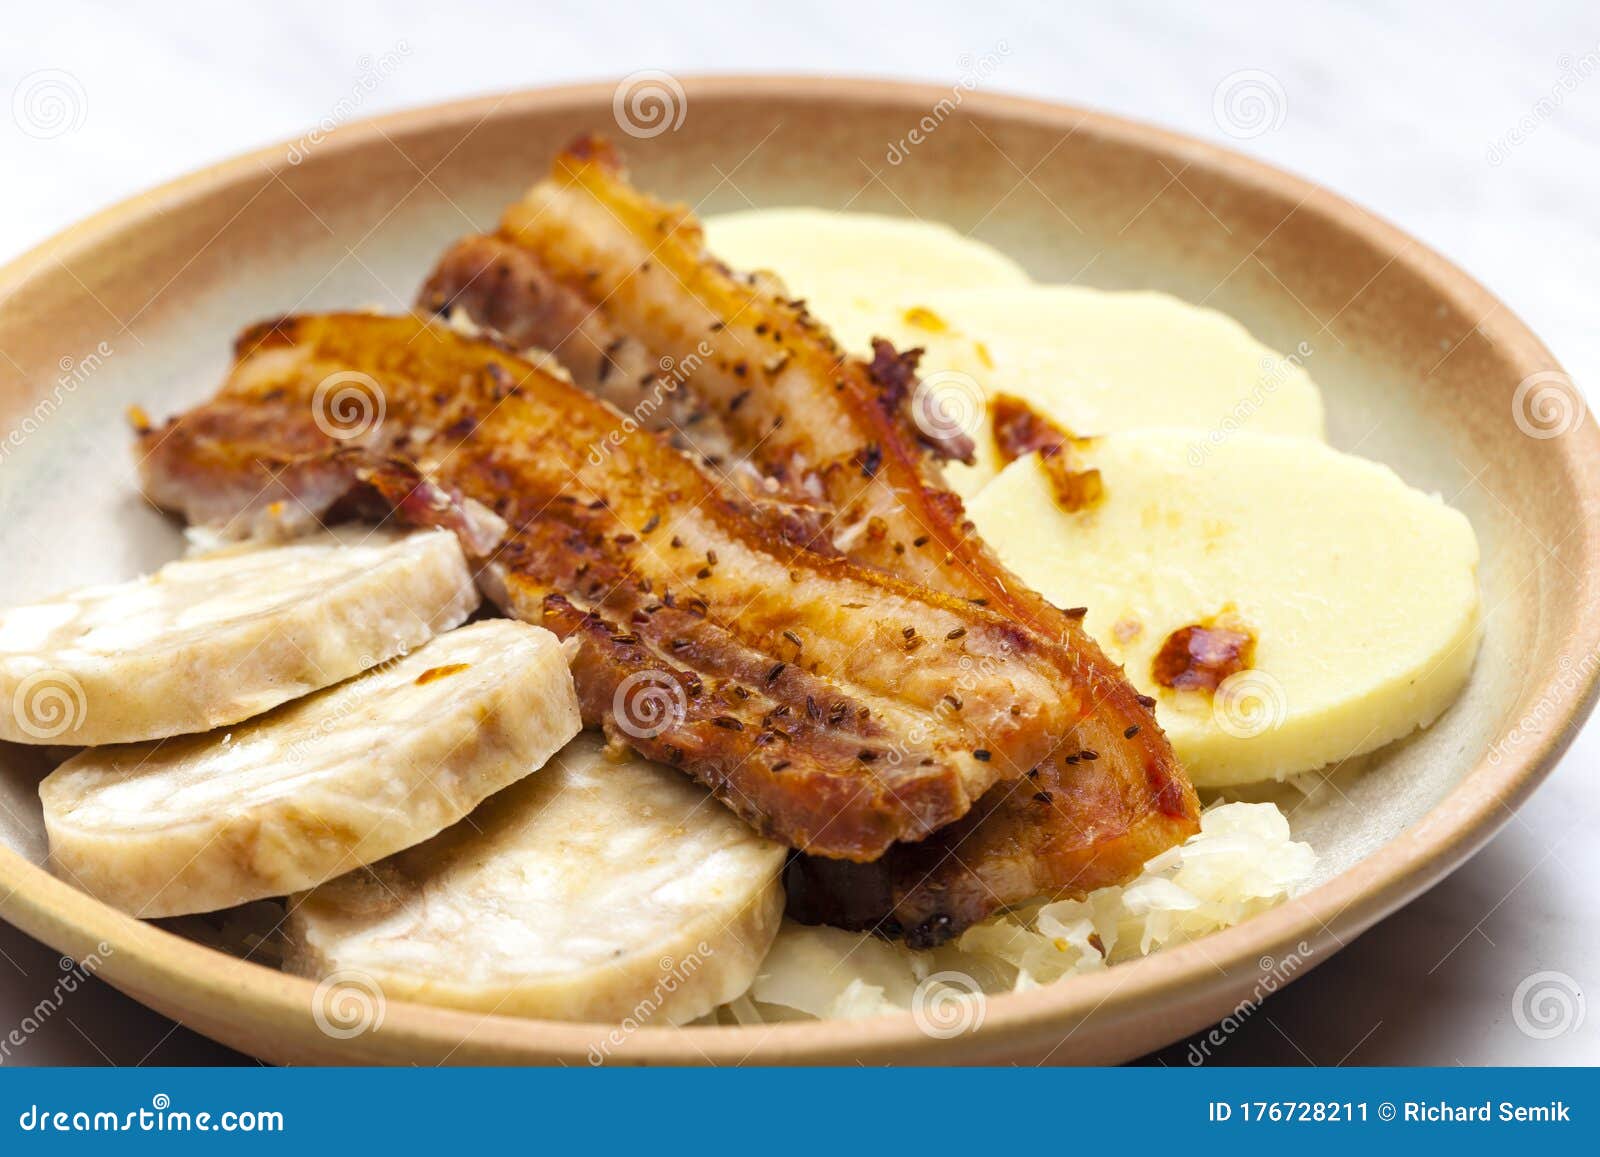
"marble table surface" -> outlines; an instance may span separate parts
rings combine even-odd
[[[1326,3],[1195,6],[1138,2],[1110,5],[941,1],[873,6],[830,0],[764,10],[747,23],[706,6],[595,5],[576,1],[328,4],[291,0],[256,6],[56,2],[10,11],[0,51],[0,256],[3,260],[95,209],[197,166],[264,143],[296,137],[342,104],[360,115],[477,93],[659,69],[675,72],[842,71],[956,83],[985,53],[1000,57],[983,86],[1103,108],[1231,145],[1314,179],[1387,217],[1471,271],[1535,328],[1581,385],[1600,369],[1594,294],[1600,283],[1600,8],[1584,0],[1551,0],[1537,5]],[[1600,1010],[1580,1019],[1584,993],[1600,993],[1600,912],[1591,890],[1600,876],[1600,728],[1590,725],[1520,815],[1470,864],[1299,982],[1271,997],[1213,1057],[1222,1064],[1559,1064],[1600,1062]],[[0,1064],[175,1064],[249,1062],[95,983]],[[57,953],[0,924],[0,1036],[23,1019],[60,975]],[[1243,125],[1218,111],[1219,87],[1245,73],[1273,100],[1271,123]],[[1567,1012],[1554,1035],[1525,1012],[1538,973],[1556,973]],[[357,81],[402,45],[401,64],[369,86]],[[1188,1064],[1182,1043],[1150,1060]]]

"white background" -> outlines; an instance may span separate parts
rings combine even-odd
[[[1468,269],[1533,326],[1582,385],[1599,370],[1600,162],[1600,7],[1591,0],[1537,3],[1180,5],[933,0],[898,7],[847,0],[758,6],[558,2],[342,3],[279,0],[254,6],[51,3],[7,5],[0,42],[0,261],[93,210],[200,165],[272,141],[298,137],[348,98],[370,59],[407,45],[402,65],[362,98],[360,115],[466,95],[633,72],[790,71],[871,74],[955,83],[975,58],[1006,49],[985,86],[1107,109],[1241,148],[1320,182],[1389,218]],[[1566,974],[1563,984],[1600,995],[1598,730],[1589,728],[1545,787],[1486,851],[1444,884],[1262,1007],[1214,1055],[1214,1063],[1594,1063],[1600,1060],[1600,1008],[1578,1026],[1546,1040],[1519,1029],[1512,1005],[1520,981],[1545,969]],[[1,1063],[198,1063],[232,1055],[101,987],[79,994]],[[1245,142],[1229,140],[1213,117],[1213,95],[1225,75],[1261,69],[1282,85],[1286,113],[1279,127]],[[57,954],[0,925],[0,1039],[21,1021],[58,978]],[[54,92],[67,94],[66,114],[37,102]],[[1158,1059],[1185,1064],[1182,1045]]]

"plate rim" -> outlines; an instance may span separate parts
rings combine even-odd
[[[1354,866],[1293,900],[1226,930],[1068,983],[989,997],[981,1027],[956,1039],[939,1040],[921,1032],[910,1012],[861,1019],[752,1026],[638,1027],[606,1058],[617,1063],[712,1063],[986,1059],[1069,1038],[1088,1015],[1111,1020],[1177,1008],[1231,982],[1233,971],[1281,956],[1286,946],[1316,945],[1300,975],[1331,954],[1328,943],[1355,936],[1441,879],[1490,839],[1564,754],[1600,693],[1600,666],[1552,700],[1567,705],[1495,763],[1480,758],[1441,801]],[[80,957],[107,945],[95,974],[148,1004],[180,1010],[199,999],[243,1010],[258,1032],[284,1015],[310,1020],[317,983],[223,953],[117,911],[59,880],[9,847],[0,846],[0,916],[56,949]],[[1414,237],[1317,183],[1223,146],[1102,111],[1010,93],[971,91],[961,99],[974,113],[1098,135],[1156,156],[1176,156],[1329,220],[1328,226],[1384,247],[1431,289],[1472,315],[1503,358],[1530,373],[1561,370],[1557,361],[1524,323],[1476,280]],[[487,1015],[391,999],[381,1029],[347,1041],[327,1040],[321,1054],[346,1061],[399,1060],[423,1056],[578,1062],[614,1032],[614,1026]],[[165,213],[243,177],[284,168],[287,140],[225,159],[133,195],[76,222],[0,266],[0,301],[15,302],[33,276],[63,253],[86,247],[155,213]],[[595,106],[615,93],[615,80],[508,91],[409,108],[343,124],[326,133],[317,149],[335,158],[383,137],[485,121],[501,113]],[[687,99],[772,98],[849,106],[868,101],[919,110],[949,94],[947,86],[866,76],[678,74]],[[1579,494],[1581,582],[1568,638],[1589,651],[1600,650],[1600,425],[1590,422],[1548,445]],[[1524,685],[1519,703],[1554,695],[1560,675],[1553,671]],[[279,1028],[285,1042],[299,1034]]]

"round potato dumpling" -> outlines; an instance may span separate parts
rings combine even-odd
[[[912,403],[917,421],[959,425],[975,439],[976,464],[947,466],[949,483],[968,499],[1005,467],[992,435],[992,406],[1001,394],[1020,398],[1077,435],[1091,436],[1156,426],[1183,426],[1224,435],[1239,430],[1323,439],[1322,395],[1302,364],[1314,351],[1307,345],[1283,355],[1262,344],[1233,318],[1156,292],[1106,292],[1079,286],[1033,285],[990,289],[926,289],[888,309],[882,301],[848,322],[847,331],[871,331],[903,348],[922,347],[920,394]]]
[[[967,433],[975,440],[975,464],[948,463],[946,482],[965,499],[974,495],[1005,466],[991,435],[990,405],[1001,393],[1020,397],[1077,435],[1097,435],[1158,425],[1191,427],[1223,435],[1239,429],[1323,439],[1322,396],[1303,365],[1315,351],[1306,343],[1282,354],[1259,342],[1231,316],[1157,292],[1108,292],[1081,286],[1032,284],[1022,267],[997,250],[938,224],[882,215],[790,208],[738,212],[705,221],[708,250],[738,270],[772,269],[848,350],[868,354],[873,338],[886,338],[902,349],[923,348],[912,418],[933,434]]]
[[[1151,429],[1093,439],[1066,450],[1069,470],[1099,472],[1099,499],[1074,513],[1059,508],[1052,478],[1035,454],[1013,463],[969,505],[978,529],[1019,576],[1062,607],[1086,606],[1086,627],[1139,689],[1157,699],[1156,712],[1196,786],[1222,786],[1284,777],[1371,751],[1430,723],[1450,704],[1468,677],[1479,635],[1478,546],[1468,519],[1431,495],[1410,488],[1386,467],[1306,440],[1242,432],[1218,441],[1189,430]]]
[[[1027,285],[1030,280],[1022,267],[993,247],[965,236],[945,224],[870,213],[845,213],[800,207],[745,211],[710,217],[704,223],[708,251],[740,272],[775,271],[792,295],[805,298],[811,311],[850,349],[866,348],[873,336],[873,308],[878,303],[910,300],[928,286],[1001,287]]]

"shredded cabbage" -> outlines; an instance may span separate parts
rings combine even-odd
[[[959,977],[976,991],[994,994],[1056,982],[1236,924],[1297,894],[1310,881],[1317,859],[1310,845],[1292,840],[1289,823],[1274,803],[1233,802],[1216,805],[1202,815],[1200,834],[1148,861],[1139,877],[1127,884],[1099,889],[1083,899],[1030,903],[992,917],[968,929],[952,944],[920,952],[867,935],[785,922],[751,990],[720,1011],[717,1019],[734,1024],[813,1018],[855,1018],[914,1007],[920,985]]]

